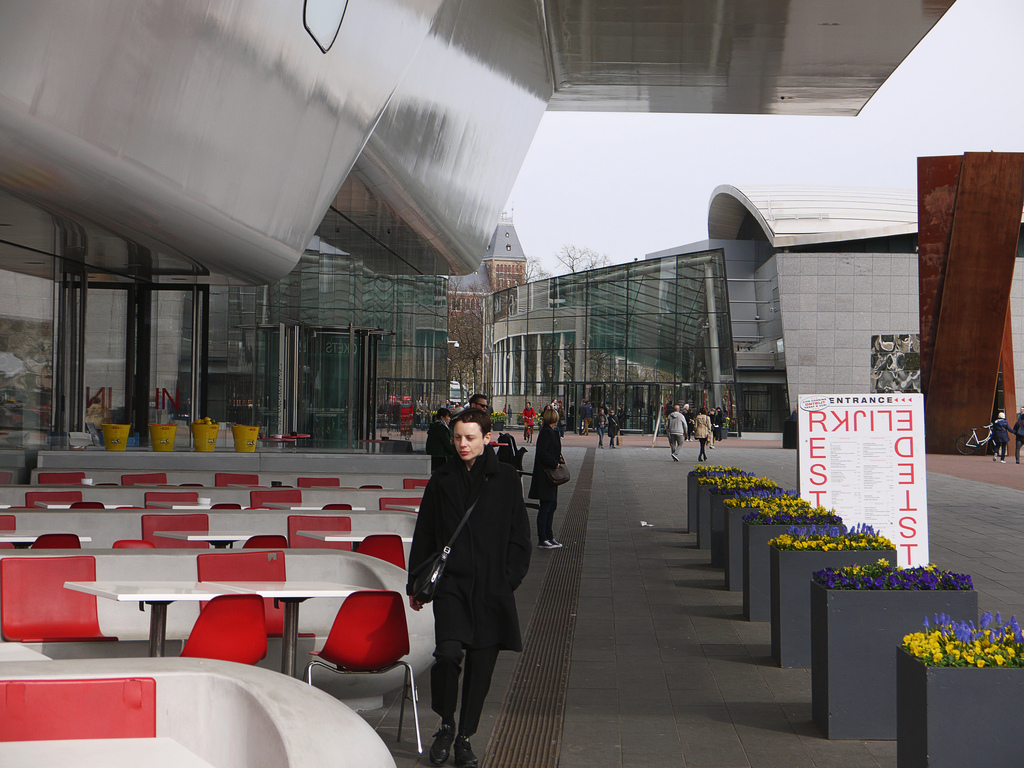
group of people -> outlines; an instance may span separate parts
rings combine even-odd
[[[708,460],[706,450],[714,447],[714,442],[724,439],[727,422],[727,418],[721,408],[714,409],[709,413],[708,408],[703,406],[695,414],[688,404],[681,407],[677,404],[671,407],[666,419],[666,430],[669,440],[671,460],[679,462],[678,454],[683,442],[695,438],[700,444],[698,461],[704,462]]]
[[[1015,437],[1015,463],[1020,464],[1021,449],[1024,444],[1024,408],[1022,407],[1012,428],[1006,419],[1005,412],[1000,411],[991,426],[991,436],[994,448],[993,461],[999,461],[1006,464],[1006,459],[1010,434]]]
[[[486,395],[473,394],[466,408],[454,416],[442,407],[427,433],[427,450],[432,458],[432,475],[423,493],[410,552],[407,592],[412,610],[423,610],[414,588],[416,576],[438,553],[451,542],[446,568],[433,597],[435,636],[434,662],[430,673],[431,707],[442,719],[428,753],[430,765],[441,766],[452,757],[455,768],[475,768],[480,764],[469,740],[476,732],[499,651],[523,649],[514,594],[526,575],[531,559],[529,524],[519,474],[511,464],[500,462],[490,445],[492,426]],[[529,497],[539,500],[536,528],[540,549],[561,549],[551,530],[559,491],[546,472],[562,463],[558,410],[548,407],[542,412]],[[465,517],[466,524],[451,541]]]

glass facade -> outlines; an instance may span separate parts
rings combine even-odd
[[[735,415],[734,368],[723,251],[714,250],[603,268],[534,282],[494,294],[488,303],[485,327],[493,409],[519,415],[529,400],[536,409],[559,399],[574,426],[583,401],[617,409],[623,429],[652,433],[661,407],[669,402],[723,407],[730,416]],[[517,415],[510,423],[521,423]]]

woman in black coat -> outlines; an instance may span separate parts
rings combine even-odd
[[[554,428],[559,422],[558,412],[549,408],[542,415],[542,428],[537,438],[532,480],[528,495],[529,499],[539,499],[539,508],[537,516],[537,531],[539,547],[546,549],[561,548],[562,544],[555,540],[552,531],[553,517],[557,504],[558,488],[550,482],[544,468],[554,469],[562,462],[559,433]]]
[[[500,463],[490,447],[491,420],[485,411],[469,408],[452,419],[455,444],[461,460],[450,461],[432,475],[424,491],[410,552],[407,590],[413,610],[424,607],[413,596],[413,575],[448,543],[471,504],[477,503],[464,528],[452,544],[445,572],[437,586],[433,604],[435,627],[435,662],[431,670],[432,708],[443,720],[430,750],[430,762],[438,766],[447,761],[454,740],[455,765],[470,768],[478,763],[468,741],[476,731],[499,650],[521,651],[522,644],[514,593],[528,571],[531,551],[528,520],[518,473],[511,465]],[[465,659],[458,738],[455,733],[455,710],[458,697],[460,666]]]

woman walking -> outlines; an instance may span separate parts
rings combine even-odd
[[[707,461],[706,448],[709,438],[711,434],[712,426],[706,407],[702,406],[695,420],[695,436],[698,440],[700,445],[700,449],[698,461]]]
[[[468,739],[476,732],[499,650],[521,651],[522,645],[514,593],[528,571],[531,552],[528,521],[518,472],[510,465],[499,462],[490,446],[491,420],[487,412],[469,407],[451,421],[459,459],[448,462],[432,475],[423,494],[410,553],[407,591],[413,611],[425,607],[415,599],[412,575],[447,544],[467,511],[475,504],[467,523],[454,542],[432,604],[435,627],[435,661],[431,671],[431,707],[442,719],[428,755],[431,765],[444,765],[454,748],[455,768],[475,768],[479,762]],[[462,673],[461,707],[457,731],[455,716]]]
[[[558,489],[548,478],[545,469],[555,469],[562,462],[559,433],[554,428],[559,422],[558,413],[552,409],[546,409],[542,415],[542,426],[537,441],[532,480],[528,495],[529,499],[539,499],[539,508],[537,516],[537,526],[538,546],[543,549],[553,549],[563,547],[553,536],[553,517],[557,504]]]

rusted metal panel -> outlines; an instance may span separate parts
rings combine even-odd
[[[927,451],[946,454],[953,451],[956,437],[966,428],[988,423],[997,381],[1024,197],[1024,153],[966,153],[961,166],[933,346],[926,400]]]
[[[1001,354],[1001,362],[1002,380],[1004,397],[1003,401],[1006,414],[1012,427],[1016,413],[1015,378],[1011,320],[1012,308],[1008,304],[1002,341]]]
[[[938,318],[938,312],[947,257],[962,155],[918,158],[918,229],[920,346],[922,391],[927,396],[931,361]]]

